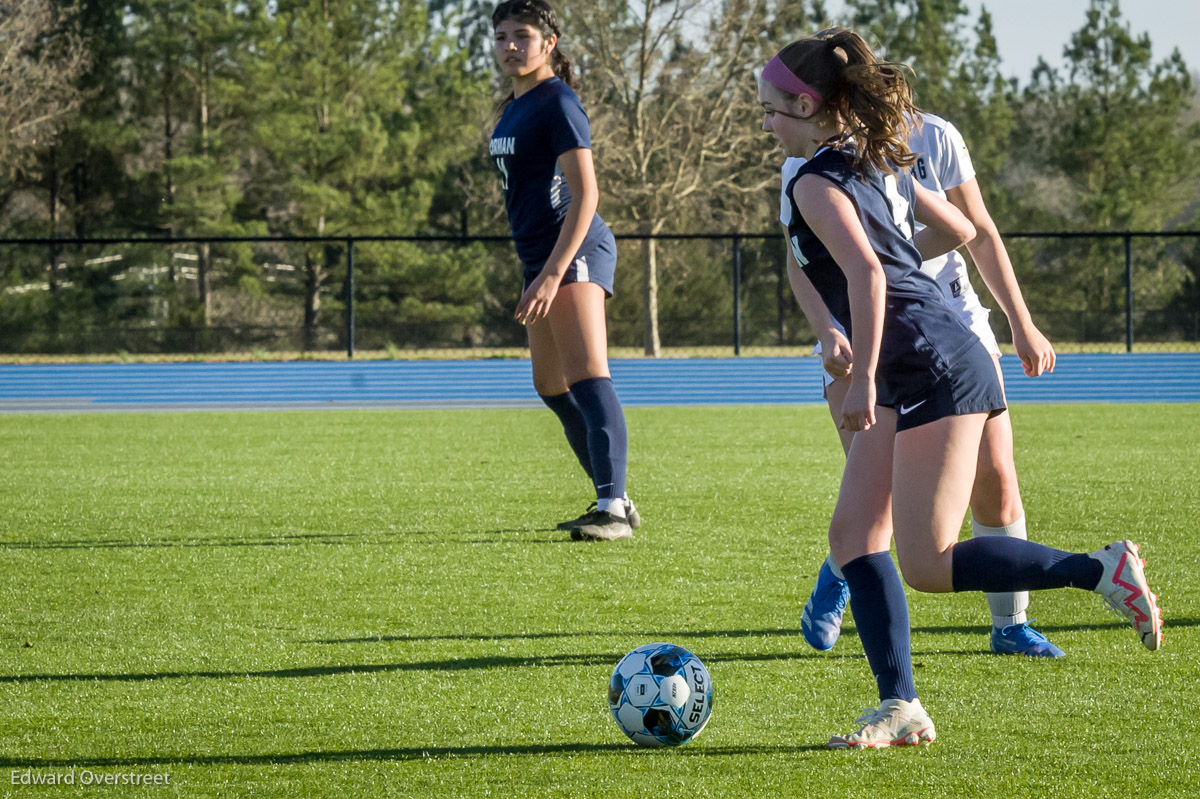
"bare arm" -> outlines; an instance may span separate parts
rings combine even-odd
[[[913,210],[914,217],[926,227],[914,235],[913,242],[925,261],[954,250],[975,238],[976,232],[974,225],[957,207],[926,189],[914,180],[913,184],[915,199]]]
[[[1006,249],[981,195],[977,180],[973,178],[947,191],[947,199],[965,215],[975,226],[977,234],[966,246],[985,284],[1007,317],[1013,336],[1014,347],[1027,375],[1035,377],[1046,371],[1053,372],[1056,356],[1051,344],[1033,323],[1019,286]]]
[[[787,268],[789,281],[798,304],[821,344],[821,354],[825,370],[835,378],[841,378],[850,373],[852,366],[852,357],[849,343],[844,334],[833,320],[828,308],[798,263],[790,246],[787,246]]]
[[[852,336],[853,368],[850,387],[843,405],[841,428],[854,431],[869,429],[875,422],[875,378],[881,347],[886,291],[886,282],[882,266],[871,246],[852,201],[829,181],[816,175],[805,175],[795,185],[794,193],[797,206],[809,226],[826,247],[846,277],[853,325]]]
[[[559,155],[558,162],[569,189],[571,197],[556,243],[540,274],[523,294],[515,313],[515,318],[523,324],[531,324],[546,316],[562,279],[586,236],[596,212],[599,196],[591,149],[576,148]]]

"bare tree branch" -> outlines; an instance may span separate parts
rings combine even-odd
[[[74,82],[87,66],[88,55],[71,13],[60,17],[52,0],[0,0],[0,119],[5,120],[0,126],[0,179],[8,180],[35,164],[37,149],[53,137],[65,119],[79,109],[83,98]]]

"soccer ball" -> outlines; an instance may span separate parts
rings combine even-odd
[[[627,654],[617,665],[610,679],[608,697],[610,710],[618,726],[636,744],[649,747],[685,745],[705,727],[711,713],[713,698],[711,678],[704,664],[693,654],[684,648],[668,643],[654,643],[641,646]]]

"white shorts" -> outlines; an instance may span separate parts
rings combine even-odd
[[[997,341],[988,321],[990,310],[980,303],[977,295],[972,291],[959,297],[946,300],[978,338],[990,354],[996,358],[1002,357]],[[822,367],[823,388],[827,387],[836,379]],[[819,340],[813,349],[813,353],[819,356],[822,350]]]

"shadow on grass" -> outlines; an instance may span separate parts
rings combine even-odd
[[[826,746],[817,744],[803,745],[708,747],[693,745],[680,748],[644,749],[628,743],[606,744],[565,743],[561,744],[503,746],[437,746],[247,755],[192,755],[119,758],[22,758],[0,757],[0,768],[139,768],[170,765],[280,765],[364,761],[405,761],[504,756],[572,756],[581,754],[650,757],[661,756],[718,757],[789,754],[811,751],[825,751]]]
[[[445,672],[510,668],[531,668],[595,666],[612,667],[625,652],[615,650],[610,652],[516,657],[494,656],[400,663],[335,665],[271,670],[183,671],[128,673],[81,673],[0,675],[0,684],[52,682],[145,682],[176,679],[244,679],[249,678],[272,679],[315,678],[345,675],[359,675],[398,672]],[[807,649],[801,652],[755,653],[706,653],[703,658],[707,663],[777,661],[806,659],[855,658],[861,655],[817,653]]]
[[[665,640],[699,638],[733,638],[781,636],[794,637],[802,635],[799,627],[786,629],[714,630],[635,632],[624,630],[581,632],[547,632],[500,634],[478,634],[412,636],[399,634],[358,637],[339,639],[325,639],[305,640],[300,643],[325,645],[367,643],[455,641],[474,642],[517,640],[562,639],[588,637],[618,637],[623,638]]]
[[[33,541],[0,541],[0,549],[17,550],[135,549],[142,548],[272,547],[308,544],[339,545],[368,543],[415,536],[423,537],[443,535],[444,532],[408,530],[355,533],[322,533],[277,535],[254,538],[191,537],[146,539],[101,539]],[[453,535],[496,535],[546,532],[545,530],[526,528],[462,531]],[[555,539],[534,539],[522,538],[522,543],[557,543],[570,542],[569,538]],[[464,543],[496,543],[494,538],[469,539]],[[456,538],[448,538],[444,541],[462,541]]]
[[[766,628],[739,630],[708,630],[633,632],[626,630],[441,635],[406,635],[402,634],[306,640],[299,643],[327,645],[373,643],[454,641],[477,642],[512,640],[565,639],[588,637],[657,640],[671,641],[675,640],[762,637],[799,637],[803,632],[798,628]],[[986,634],[991,627],[984,623],[976,625],[917,626],[913,628],[913,635],[941,635]],[[1127,623],[1114,619],[1110,621],[1091,623],[1054,625],[1038,623],[1036,627],[1041,633],[1123,629]],[[1200,626],[1200,618],[1166,618],[1164,629]],[[843,630],[843,636],[856,636],[856,628],[849,622]]]
[[[180,679],[282,679],[311,678],[403,672],[446,672],[514,668],[532,668],[613,666],[624,653],[623,649],[597,653],[573,653],[539,656],[490,656],[397,663],[349,664],[265,670],[179,671],[115,673],[40,673],[0,675],[0,684],[22,684],[48,682],[146,682]],[[710,664],[729,662],[760,662],[802,660],[853,659],[863,657],[857,650],[848,653],[816,652],[803,644],[795,630],[700,632],[646,635],[639,637],[659,640],[692,637],[731,637],[774,634],[794,637],[801,650],[769,653],[703,652],[703,659]],[[1045,631],[1108,630],[1123,628],[1123,624],[1116,622],[1111,624],[1066,625],[1040,628]],[[977,651],[954,650],[914,650],[914,657],[942,655],[959,656],[974,656],[988,653],[983,647]],[[978,627],[948,627],[923,629],[917,632],[948,632],[979,631]],[[1168,627],[1200,627],[1200,618],[1182,618],[1173,621]],[[541,634],[533,637],[569,637],[577,634]],[[481,637],[477,640],[491,640],[492,637]],[[615,635],[611,633],[598,633],[594,635]]]

